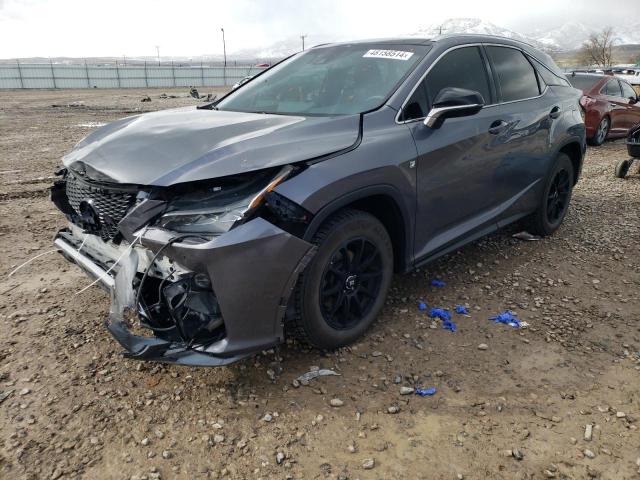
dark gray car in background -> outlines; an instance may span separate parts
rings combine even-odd
[[[526,44],[498,37],[454,35],[435,39],[386,40],[324,45],[296,54],[250,80],[214,104],[142,114],[118,120],[89,134],[65,158],[60,180],[52,188],[52,200],[66,214],[70,225],[56,234],[55,243],[67,258],[79,265],[111,293],[112,307],[105,325],[132,358],[195,365],[224,365],[281,342],[288,333],[321,348],[335,348],[356,340],[370,326],[383,305],[393,272],[405,272],[515,221],[526,220],[530,233],[550,235],[562,222],[581,169],[585,146],[585,129],[578,102],[580,97],[548,56]]]

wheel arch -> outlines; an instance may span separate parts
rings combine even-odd
[[[348,208],[364,211],[373,215],[384,225],[392,241],[394,260],[394,271],[403,272],[407,270],[411,264],[410,256],[411,248],[410,240],[412,228],[408,212],[403,208],[400,193],[392,185],[377,185],[359,189],[336,198],[317,212],[308,226],[302,239],[309,241],[320,227],[330,216],[339,211]]]
[[[564,143],[558,150],[556,155],[562,153],[567,155],[570,159],[572,163],[574,171],[574,175],[573,184],[575,185],[578,181],[582,169],[583,159],[583,150],[582,146],[580,142],[576,140],[571,140]]]

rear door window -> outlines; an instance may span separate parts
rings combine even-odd
[[[487,51],[498,79],[501,95],[502,102],[521,100],[538,96],[541,92],[535,70],[534,68],[521,51],[513,48],[505,47],[488,46]]]

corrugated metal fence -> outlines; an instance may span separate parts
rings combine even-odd
[[[0,89],[14,89],[87,88],[144,88],[148,87],[229,86],[248,75],[254,75],[263,69],[252,65],[240,66],[172,65],[103,65],[27,64],[18,63],[14,64],[0,64]]]

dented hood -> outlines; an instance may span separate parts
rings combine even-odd
[[[63,160],[66,167],[86,170],[88,176],[119,183],[162,186],[235,174],[312,159],[342,150],[355,144],[359,136],[359,115],[328,117],[309,117],[208,110],[188,107],[148,113],[121,119],[98,129],[81,141]]]

